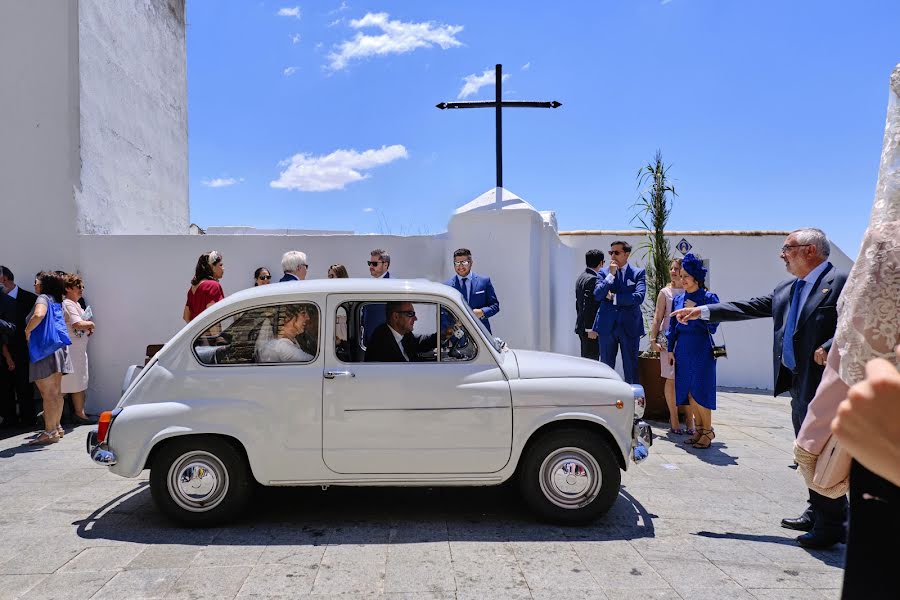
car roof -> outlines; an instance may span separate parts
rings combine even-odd
[[[423,279],[403,279],[344,278],[340,279],[317,279],[276,283],[245,289],[228,296],[223,302],[232,303],[256,300],[277,299],[283,297],[295,297],[299,294],[308,294],[313,295],[335,293],[394,293],[403,294],[416,293],[440,295],[446,297],[458,292],[450,286]]]

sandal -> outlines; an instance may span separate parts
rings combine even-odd
[[[65,431],[61,424],[59,425],[57,429],[57,433],[59,438],[61,439],[65,436]]]
[[[684,429],[680,428],[671,428],[671,426],[668,430],[669,435],[670,434],[677,435],[683,435],[686,433]]]
[[[28,442],[28,445],[33,446],[41,446],[56,443],[59,441],[59,434],[55,431],[52,432],[44,431],[39,433],[37,437]]]
[[[690,433],[691,435],[680,442],[685,445],[692,445],[698,442],[702,435],[702,430],[687,430],[686,433]]]
[[[711,446],[712,442],[715,437],[715,434],[713,430],[704,430],[701,434],[696,442],[692,446],[693,448],[698,449],[707,449]],[[700,442],[703,438],[707,438],[708,440],[707,444],[701,444]]]

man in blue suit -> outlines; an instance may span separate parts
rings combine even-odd
[[[621,347],[624,375],[624,380],[629,383],[638,384],[638,358],[640,337],[645,333],[641,309],[645,298],[646,290],[645,270],[628,265],[628,261],[632,248],[626,241],[614,241],[609,252],[611,259],[609,269],[605,277],[598,277],[594,291],[594,297],[600,304],[593,326],[599,337],[601,361],[614,369],[618,352]]]
[[[366,305],[363,309],[362,318],[364,333],[364,344],[368,345],[370,339],[374,332],[378,327],[386,322],[385,304],[379,303]],[[390,279],[391,277],[389,270],[391,262],[390,254],[385,250],[377,247],[370,252],[370,258],[367,263],[371,277],[377,279]]]
[[[461,293],[475,314],[490,332],[491,330],[489,318],[499,313],[499,302],[489,277],[483,277],[471,272],[473,261],[470,250],[465,248],[460,248],[453,253],[453,260],[454,268],[456,275],[445,282],[446,285],[453,287]]]

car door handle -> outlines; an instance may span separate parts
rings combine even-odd
[[[353,372],[346,370],[329,370],[325,372],[324,377],[327,379],[334,379],[338,377],[347,377],[352,378],[356,376]]]

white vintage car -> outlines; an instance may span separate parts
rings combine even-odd
[[[487,486],[515,478],[524,501],[541,517],[559,523],[588,523],[608,510],[619,493],[622,470],[646,458],[652,437],[648,426],[638,420],[645,409],[643,388],[628,384],[603,363],[552,353],[510,349],[487,331],[454,288],[427,281],[336,279],[267,285],[241,291],[207,309],[172,338],[143,368],[132,368],[117,408],[102,414],[98,428],[90,433],[87,444],[90,457],[119,476],[135,477],[149,467],[152,496],[162,513],[184,524],[200,526],[229,521],[245,507],[253,486]]]

